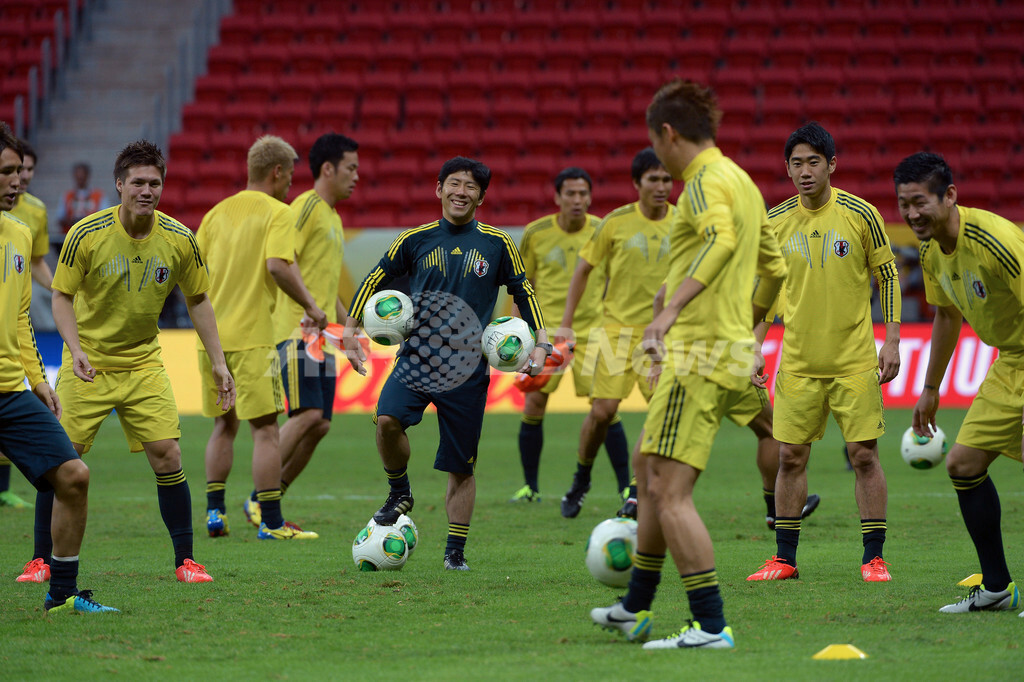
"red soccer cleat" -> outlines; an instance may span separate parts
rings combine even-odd
[[[777,556],[773,556],[765,562],[762,568],[753,574],[747,577],[746,581],[781,580],[798,578],[798,571],[796,567],[780,560]]]
[[[213,578],[207,573],[204,566],[198,564],[191,559],[185,559],[183,565],[177,568],[175,572],[178,581],[186,583],[191,583],[212,582]]]
[[[865,582],[886,582],[891,581],[892,577],[887,568],[888,564],[880,557],[875,557],[869,562],[862,565],[862,577]]]
[[[49,581],[51,576],[50,566],[44,562],[43,558],[36,558],[26,563],[23,570],[23,573],[16,578],[16,582],[26,582],[41,583]]]

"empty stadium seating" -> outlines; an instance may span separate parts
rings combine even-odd
[[[348,2],[265,0],[240,0],[221,24],[221,42],[209,52],[209,72],[197,82],[196,100],[184,107],[184,131],[170,142],[171,163],[194,163],[191,187],[238,186],[244,181],[244,162],[229,168],[222,163],[229,153],[240,159],[257,134],[270,130],[291,140],[303,157],[318,134],[333,128],[360,141],[364,183],[347,204],[358,227],[431,218],[431,177],[444,158],[456,153],[478,155],[494,169],[495,183],[480,217],[501,224],[522,223],[552,208],[550,180],[564,165],[584,165],[596,178],[593,212],[602,213],[633,197],[627,170],[633,154],[647,143],[642,116],[653,91],[674,73],[714,85],[725,113],[721,146],[748,166],[770,204],[794,193],[779,159],[787,134],[810,117],[822,121],[836,133],[840,158],[836,184],[875,203],[887,219],[897,219],[889,174],[901,155],[921,149],[939,150],[960,163],[954,168],[964,202],[977,201],[1022,220],[1020,193],[1020,117],[1024,107],[1024,10],[1009,0],[974,2],[831,4],[802,0],[685,0],[611,0],[599,4],[569,0],[554,3],[501,0],[352,0]],[[206,209],[214,195],[184,193],[164,199],[191,213]],[[1001,191],[1010,180],[1018,185],[1015,192]]]

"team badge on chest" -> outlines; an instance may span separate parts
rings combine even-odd
[[[479,258],[474,261],[472,270],[477,276],[483,278],[487,273],[489,268],[489,264],[484,258]]]
[[[13,257],[13,263],[15,271],[19,274],[23,273],[25,268],[25,261],[24,256],[16,253]]]
[[[169,272],[170,272],[168,267],[161,266],[155,269],[154,278],[157,284],[161,284],[165,283],[169,276]]]
[[[987,292],[983,284],[980,280],[976,280],[972,282],[972,286],[975,294],[979,299],[983,299],[987,297]]]
[[[849,252],[849,242],[845,240],[837,240],[834,244],[834,250],[837,256],[841,258],[846,256]]]

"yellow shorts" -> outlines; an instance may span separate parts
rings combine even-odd
[[[877,369],[871,369],[854,375],[832,378],[813,378],[794,375],[779,371],[777,375],[773,426],[775,438],[781,442],[792,444],[808,444],[823,438],[829,412],[833,414],[846,442],[858,442],[876,439],[885,433],[885,426],[882,396]]]
[[[274,346],[268,346],[239,351],[225,352],[226,364],[235,382],[236,394],[235,412],[238,419],[247,420],[284,412],[284,403],[279,354]],[[205,350],[198,350],[202,389],[203,413],[207,418],[220,416],[225,413],[217,403],[219,392],[213,377],[210,359]]]
[[[1022,415],[1024,411],[1024,368],[1012,366],[1000,355],[990,368],[970,407],[956,439],[957,444],[990,452],[996,452],[1017,460],[1021,460],[1022,430]]]
[[[573,360],[570,368],[558,374],[553,374],[545,385],[540,389],[541,393],[550,394],[554,393],[564,376],[569,373],[570,369],[573,377],[574,386],[577,397],[588,397],[592,391],[593,369],[587,369],[588,360],[586,355],[587,343],[578,341],[573,352]]]
[[[649,362],[640,346],[644,331],[644,327],[606,327],[607,335],[591,341],[592,352],[595,353],[593,387],[591,393],[591,399],[625,399],[631,394],[634,385],[638,386],[645,400],[650,402],[653,391],[650,387],[646,374]]]
[[[767,390],[756,387],[751,383],[742,391],[738,401],[732,404],[726,416],[739,426],[747,426],[765,407],[771,405]]]
[[[180,421],[170,381],[163,366],[127,371],[97,372],[92,384],[75,377],[72,368],[63,365],[59,371],[55,388],[63,409],[60,422],[72,442],[84,446],[87,453],[103,421],[115,409],[132,452],[141,452],[143,443],[180,438]]]
[[[667,365],[652,396],[644,428],[644,437],[640,450],[646,455],[656,455],[682,462],[702,471],[706,468],[714,440],[724,416],[740,410],[739,406],[749,404],[752,394],[746,390],[732,390],[719,385],[693,372],[676,376]]]

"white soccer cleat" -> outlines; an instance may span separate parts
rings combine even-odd
[[[652,625],[652,612],[645,610],[635,613],[627,611],[619,601],[609,607],[600,607],[592,609],[590,614],[594,623],[609,631],[619,631],[625,634],[629,641],[646,640],[649,635]]]
[[[689,648],[696,649],[700,648],[709,649],[727,649],[736,648],[731,627],[726,626],[721,633],[715,634],[704,632],[697,621],[691,621],[679,631],[669,637],[648,642],[643,645],[643,649],[685,649]]]
[[[1014,610],[1020,606],[1020,593],[1015,583],[1011,582],[1004,591],[990,591],[985,589],[983,585],[977,585],[971,588],[967,596],[958,602],[944,606],[938,610],[944,613],[964,613],[991,610]]]

